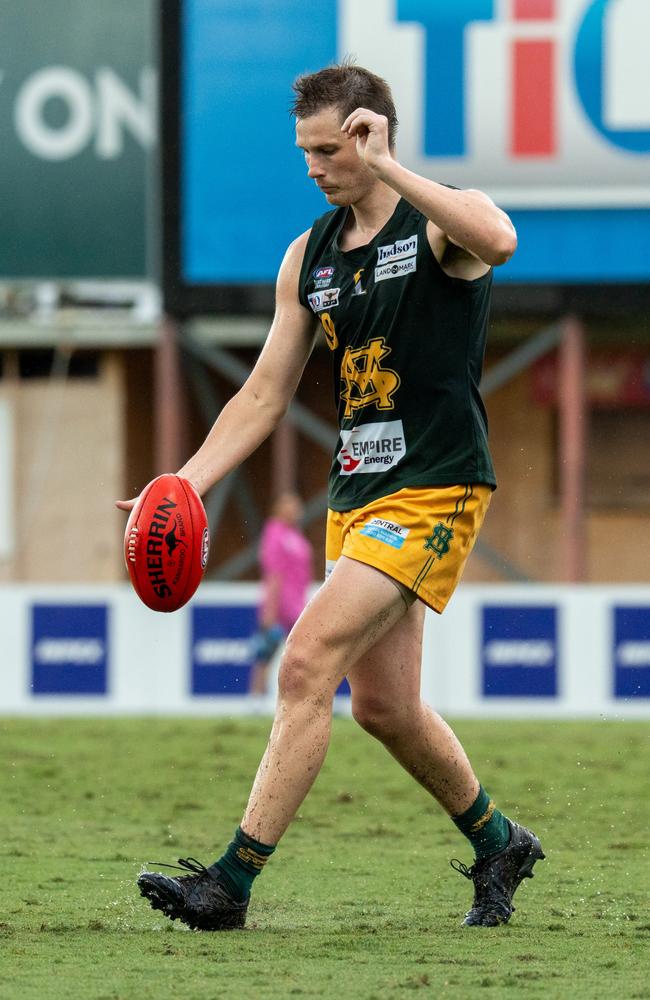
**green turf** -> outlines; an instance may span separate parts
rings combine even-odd
[[[324,769],[304,808],[256,885],[247,931],[221,934],[193,933],[151,911],[133,885],[142,861],[171,861],[190,854],[208,863],[221,851],[239,820],[270,723],[259,720],[0,720],[2,899],[0,918],[0,997],[12,1000],[93,1000],[324,997],[348,998],[439,997],[650,998],[650,892],[648,783],[649,727],[640,723],[463,722],[456,727],[483,782],[504,812],[531,825],[542,839],[548,858],[516,895],[517,911],[507,928],[461,929],[460,921],[471,900],[471,885],[448,866],[450,856],[471,861],[465,842],[438,808],[371,739],[346,720],[336,719],[331,749]]]

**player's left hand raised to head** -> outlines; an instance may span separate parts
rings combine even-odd
[[[348,116],[341,127],[341,131],[347,134],[349,138],[356,138],[356,149],[359,156],[371,169],[377,168],[390,157],[390,152],[388,136],[388,121],[385,116],[363,108],[358,108]]]

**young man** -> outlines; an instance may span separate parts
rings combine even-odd
[[[326,543],[329,577],[292,629],[281,664],[276,718],[241,824],[223,856],[207,869],[191,859],[180,863],[193,874],[176,877],[154,872],[142,872],[137,883],[153,907],[196,928],[214,930],[243,926],[252,883],[276,847],[320,770],[329,742],[333,694],[346,674],[351,687],[353,715],[439,803],[475,848],[474,866],[456,865],[474,885],[474,902],[463,923],[489,927],[509,921],[514,891],[543,855],[537,836],[501,815],[480,785],[459,742],[445,722],[420,699],[421,646],[425,604],[441,613],[458,581],[485,514],[495,481],[487,444],[485,412],[478,391],[486,337],[492,267],[508,261],[517,243],[509,218],[479,191],[452,189],[412,173],[398,162],[395,149],[396,115],[388,84],[360,67],[343,64],[298,79],[294,85],[297,146],[303,151],[309,175],[334,208],[289,246],[278,275],[276,312],[266,343],[246,384],[226,405],[197,453],[178,471],[202,493],[238,465],[271,433],[291,401],[320,328],[332,353],[341,433],[330,475],[330,507]]]

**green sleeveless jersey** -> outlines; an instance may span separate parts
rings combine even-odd
[[[348,211],[343,207],[327,213],[315,222],[308,241],[300,278],[300,302],[319,316],[334,362],[334,385],[340,433],[329,477],[329,502],[332,509],[345,512],[403,488],[473,483],[497,486],[487,443],[487,420],[479,389],[487,333],[492,271],[473,282],[445,275],[430,247],[426,234],[427,218],[402,198],[388,222],[369,244],[344,253],[337,242]]]

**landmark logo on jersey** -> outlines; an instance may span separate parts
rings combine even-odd
[[[364,347],[357,349],[346,348],[341,365],[341,381],[343,385],[340,396],[345,403],[344,418],[348,418],[355,412],[369,405],[374,405],[380,410],[389,410],[394,408],[393,396],[400,384],[400,377],[394,370],[382,366],[382,362],[392,350],[385,343],[384,338],[374,338]]]
[[[417,261],[416,257],[412,257],[405,260],[386,264],[384,266],[375,268],[374,277],[375,283],[380,281],[405,275],[416,271],[417,267]]]
[[[365,474],[385,471],[396,466],[406,454],[406,445],[402,421],[377,422],[359,425],[351,430],[341,430],[341,448],[337,456],[341,467],[340,476],[346,476],[361,473]]]

